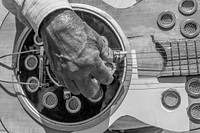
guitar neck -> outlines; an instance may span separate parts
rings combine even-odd
[[[163,57],[165,61],[163,62],[165,62],[163,71],[160,73],[160,77],[171,76],[185,76],[196,75],[200,74],[200,64],[199,66],[200,58],[200,53],[199,55],[200,49],[200,44],[199,46],[200,40],[195,39],[193,40],[180,40],[166,41],[156,42],[155,44],[160,46],[156,46],[159,48],[158,51],[160,52]],[[159,49],[163,49],[161,50],[159,50]]]

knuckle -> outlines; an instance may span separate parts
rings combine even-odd
[[[88,52],[87,56],[83,57],[83,60],[81,60],[81,64],[84,66],[89,66],[94,67],[95,66],[100,62],[99,51],[93,51],[89,53]]]

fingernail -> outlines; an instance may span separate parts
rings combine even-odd
[[[109,85],[113,82],[114,78],[112,75],[106,83],[103,84],[108,85]]]
[[[91,98],[87,98],[92,102],[95,103],[100,101],[103,97],[104,93],[103,95],[103,91],[101,87],[100,86],[99,90],[95,96],[96,97]]]
[[[105,36],[101,36],[103,40],[106,45],[107,47],[108,45],[108,41],[106,37]]]

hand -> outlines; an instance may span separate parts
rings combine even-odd
[[[113,52],[104,42],[101,36],[99,35],[91,28],[76,15],[74,11],[65,9],[63,9],[54,12],[45,18],[41,27],[40,31],[44,44],[45,51],[50,61],[51,67],[61,85],[66,86],[73,94],[77,95],[81,93],[86,97],[91,98],[96,98],[99,91],[99,85],[94,78],[98,80],[99,83],[107,85],[111,84],[113,80],[112,72],[106,67],[102,60],[109,62],[113,62]]]

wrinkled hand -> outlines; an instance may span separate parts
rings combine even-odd
[[[112,72],[106,67],[102,60],[109,62],[113,62],[113,52],[104,42],[101,36],[99,35],[77,16],[74,11],[64,9],[51,13],[45,20],[44,20],[40,31],[44,44],[45,51],[50,61],[51,67],[55,74],[61,85],[66,86],[73,94],[77,95],[81,93],[86,97],[90,98],[94,98],[99,90],[99,86],[95,79],[97,79],[99,83],[109,85],[113,80]]]

